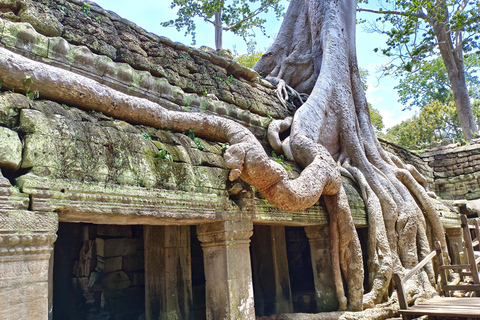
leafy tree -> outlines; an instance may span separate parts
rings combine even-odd
[[[240,64],[250,68],[254,68],[253,67],[261,57],[262,57],[263,53],[258,52],[254,52],[249,54],[244,54],[235,59]]]
[[[381,133],[385,126],[384,127],[383,119],[378,110],[372,107],[372,106],[369,102],[368,104],[370,117],[372,124],[373,127],[377,135]],[[367,79],[369,75],[369,71],[363,68],[359,68],[359,73],[362,86],[364,92],[368,91],[368,86]]]
[[[380,114],[378,110],[372,107],[370,103],[368,103],[370,116],[371,121],[374,129],[377,134],[381,133],[385,126],[383,122],[383,118]]]
[[[421,65],[416,73],[408,73],[400,79],[399,84],[395,87],[398,91],[400,99],[399,101],[410,109],[412,107],[423,107],[435,101],[445,104],[453,100],[453,95],[445,67],[441,58],[437,58],[429,61],[426,61]],[[470,55],[465,58],[465,76],[470,98],[475,99],[480,99],[480,81],[476,75],[480,67],[480,55]]]
[[[422,147],[423,144],[427,144],[436,141],[440,141],[447,138],[452,138],[458,141],[464,140],[464,137],[460,125],[457,112],[453,101],[445,103],[438,101],[434,101],[424,106],[420,113],[405,121],[387,130],[386,134],[381,136],[386,139],[405,147]],[[476,99],[472,106],[473,112],[477,125],[480,125],[480,101]]]
[[[163,22],[161,26],[175,26],[178,31],[182,29],[186,28],[185,36],[192,34],[193,45],[195,44],[196,30],[196,26],[194,18],[198,17],[211,24],[215,27],[215,41],[216,49],[222,49],[222,39],[223,31],[231,31],[238,35],[242,36],[246,42],[248,37],[254,36],[252,29],[256,27],[260,29],[263,34],[266,35],[265,30],[263,26],[267,19],[259,17],[261,14],[273,10],[277,18],[283,17],[284,8],[279,2],[279,0],[216,0],[212,1],[206,0],[195,0],[191,1],[179,0],[172,0],[171,8],[178,8],[177,19]]]
[[[449,0],[399,0],[380,2],[380,9],[357,8],[357,11],[376,13],[383,15],[376,20],[387,26],[391,26],[391,30],[377,29],[389,37],[387,41],[387,48],[380,51],[395,60],[387,68],[387,72],[398,74],[417,71],[425,60],[440,53],[445,66],[463,131],[467,140],[472,139],[477,129],[472,112],[465,79],[463,60],[464,53],[474,54],[479,52],[480,12],[480,2]],[[368,3],[368,0],[360,0],[359,3]]]

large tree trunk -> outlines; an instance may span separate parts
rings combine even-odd
[[[222,18],[222,9],[223,8],[219,7],[217,12],[215,12],[215,45],[217,50],[218,50],[222,49],[223,43],[223,30],[221,16]]]
[[[303,140],[307,139],[322,144],[341,167],[343,173],[357,182],[363,191],[369,215],[370,231],[368,246],[370,292],[364,295],[363,307],[373,306],[386,298],[393,271],[402,272],[416,265],[430,250],[426,232],[428,222],[432,226],[434,237],[442,241],[442,247],[446,248],[442,226],[426,192],[399,161],[394,162],[378,143],[371,124],[368,107],[362,87],[356,59],[355,42],[355,0],[326,1],[306,0],[292,0],[276,40],[255,67],[258,72],[274,77],[281,78],[298,91],[310,93],[308,100],[297,111],[292,121],[290,138],[279,145],[299,163],[305,165],[305,154],[309,153],[304,147]],[[338,233],[336,224],[332,224],[332,243],[339,241],[344,244],[339,246],[340,253],[333,252],[332,262],[338,261],[338,256],[345,259],[339,261],[348,284],[349,309],[359,309],[359,298],[350,290],[357,290],[361,280],[348,272],[358,266],[351,265],[359,249],[355,244],[357,240],[350,237],[343,239],[345,232]],[[429,281],[433,282],[433,272],[430,266],[428,276],[420,277],[411,286],[411,295],[421,287],[426,295],[434,293]],[[350,222],[344,215],[350,215],[349,210],[338,210],[327,201],[330,216]],[[425,217],[417,203],[417,199],[425,209]],[[341,279],[336,277],[337,286],[341,286]]]
[[[475,137],[475,134],[478,130],[472,111],[465,79],[465,74],[463,60],[463,49],[461,43],[457,44],[458,48],[456,50],[453,44],[450,30],[447,28],[448,22],[448,13],[445,9],[444,19],[440,21],[436,20],[429,20],[430,23],[435,33],[442,59],[446,68],[448,77],[450,82],[459,119],[465,139],[469,141]],[[434,11],[429,14],[433,16],[439,15]]]

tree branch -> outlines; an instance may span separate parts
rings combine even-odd
[[[422,13],[408,13],[400,11],[388,10],[378,10],[362,8],[357,8],[356,11],[359,12],[365,12],[379,14],[385,14],[383,15],[390,14],[397,15],[407,17],[414,17],[425,20],[428,19],[426,15]]]
[[[234,28],[235,28],[244,22],[256,16],[264,11],[269,7],[267,6],[265,7],[263,7],[259,8],[250,15],[249,16],[234,24],[223,28],[224,31],[228,31]]]

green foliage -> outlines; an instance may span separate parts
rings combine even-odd
[[[144,138],[148,140],[152,140],[152,139],[149,133],[145,132],[142,132],[141,134]]]
[[[238,63],[249,68],[253,68],[253,67],[257,62],[263,55],[263,53],[257,52],[253,52],[255,53],[246,54],[242,55],[235,59]]]
[[[86,14],[89,14],[91,9],[90,10],[90,5],[89,3],[85,3],[81,6],[81,10]]]
[[[195,136],[194,133],[194,129],[189,129],[188,134],[187,134],[190,139],[194,140]]]
[[[103,21],[103,19],[101,17],[97,16],[94,18],[98,23],[102,23]]]
[[[286,170],[293,171],[292,167],[290,166],[288,166],[284,163],[285,161],[284,155],[277,156],[277,155],[273,150],[272,152],[272,156],[275,160],[276,162],[281,164]]]
[[[222,153],[224,153],[230,145],[229,143],[221,143],[222,151]]]
[[[32,92],[30,91],[31,89],[30,87],[26,87],[26,96],[31,100],[38,99],[39,97],[39,91],[36,90]]]
[[[387,47],[381,49],[377,48],[373,51],[379,51],[383,54],[392,58],[392,63],[385,66],[385,73],[397,75],[406,72],[413,72],[418,70],[428,58],[438,56],[437,48],[439,41],[436,37],[434,28],[441,28],[445,27],[448,32],[446,36],[451,38],[454,49],[468,53],[479,52],[480,46],[479,36],[480,24],[480,1],[468,1],[417,0],[393,0],[379,3],[382,7],[377,10],[359,8],[357,10],[377,13],[381,15],[372,26],[373,30],[387,35],[388,39],[386,43]],[[358,3],[368,3],[368,0],[359,0]]]
[[[194,129],[189,129],[188,134],[187,134],[189,138],[193,140],[199,150],[203,150],[204,148],[202,141],[199,138],[195,137],[194,133]]]
[[[418,107],[422,108],[426,105],[436,101],[446,104],[453,100],[453,94],[447,74],[445,66],[441,58],[437,58],[432,60],[426,61],[420,66],[418,72],[414,73],[409,73],[400,79],[399,84],[395,87],[398,91],[401,103],[407,106],[406,108]],[[475,73],[480,69],[480,56],[475,54],[467,56],[464,61],[466,83],[469,90],[470,97],[474,99],[480,99],[480,81]]]
[[[38,99],[39,97],[39,93],[37,90],[31,91],[31,87],[30,86],[33,82],[31,76],[26,75],[23,81],[23,86],[24,84],[26,92],[25,95],[31,100]]]
[[[369,73],[367,69],[359,68],[359,72],[362,85],[363,91],[367,91],[368,87],[367,83],[367,79],[369,75]]]
[[[164,159],[171,162],[173,161],[173,157],[164,149],[163,149],[159,150],[159,151],[157,155],[159,158]]]
[[[368,103],[370,115],[371,122],[374,129],[377,134],[378,134],[383,130],[385,126],[383,122],[383,119],[378,110],[374,109],[371,105],[372,104]]]
[[[267,118],[268,117],[270,121],[274,121],[274,118],[269,114],[267,114]]]
[[[248,38],[254,36],[253,28],[258,28],[266,36],[264,25],[267,19],[259,17],[261,14],[273,10],[277,18],[283,17],[284,8],[280,5],[279,0],[216,0],[212,1],[204,0],[194,0],[190,1],[182,0],[172,0],[171,4],[171,8],[178,8],[176,19],[161,23],[163,27],[174,26],[178,31],[185,29],[185,36],[192,35],[192,44],[196,45],[196,26],[194,18],[198,17],[211,24],[220,28],[221,31],[230,31],[242,37],[247,42]],[[216,12],[221,12],[221,26],[216,25],[214,18]]]
[[[434,141],[438,142],[447,138],[451,138],[461,142],[464,138],[460,125],[454,102],[451,101],[445,104],[439,101],[434,101],[424,106],[420,113],[409,119],[387,130],[386,135],[380,135],[381,137],[405,147],[419,146],[430,143]],[[477,125],[480,124],[480,101],[478,100],[472,104],[472,109]]]

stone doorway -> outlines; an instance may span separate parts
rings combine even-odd
[[[206,319],[205,294],[205,279],[202,247],[197,237],[195,226],[152,226],[130,225],[101,225],[82,223],[59,223],[58,238],[54,245],[53,274],[53,310],[51,320],[104,320],[138,320],[163,319],[176,315],[180,318],[200,320]]]
[[[315,285],[309,240],[303,227],[285,227],[285,233],[287,249],[288,263],[291,285],[293,308],[295,313],[317,313],[317,307],[315,297]]]
[[[53,320],[82,320],[86,319],[97,320],[105,319],[116,320],[139,320],[144,319],[145,307],[145,281],[143,235],[143,226],[111,225],[100,225],[80,223],[59,223],[58,238],[54,245],[53,292]]]

